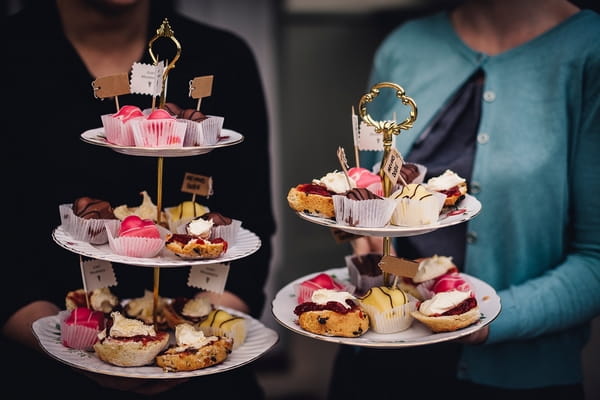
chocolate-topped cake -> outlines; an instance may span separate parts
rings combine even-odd
[[[202,215],[201,218],[205,220],[212,220],[214,226],[222,226],[229,225],[232,223],[232,219],[221,214],[217,212],[212,212],[212,211]]]
[[[346,197],[352,200],[363,200],[378,199],[382,199],[382,198],[371,191],[365,188],[353,188],[345,193]]]
[[[198,122],[208,118],[205,114],[195,109],[190,108],[184,109],[173,103],[164,103],[164,109],[170,114],[179,118],[193,121]]]
[[[403,163],[401,169],[400,174],[406,183],[412,183],[414,179],[418,177],[420,172],[416,164],[407,163]]]
[[[85,219],[115,219],[112,206],[108,201],[96,199],[88,197],[81,197],[74,200],[72,208],[74,214],[79,217]]]

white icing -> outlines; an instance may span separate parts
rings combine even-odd
[[[338,194],[342,194],[353,188],[357,187],[354,179],[348,177],[348,179],[343,171],[334,171],[327,174],[319,179],[313,179],[312,183],[326,187],[330,191],[334,192]]]
[[[416,273],[414,277],[412,278],[415,283],[423,282],[437,277],[442,275],[451,268],[455,266],[452,261],[452,257],[434,255],[434,256],[427,258],[420,262]]]
[[[465,300],[470,297],[470,292],[465,292],[456,290],[445,292],[441,292],[436,294],[430,299],[422,302],[419,308],[420,312],[428,316],[439,315],[457,306]]]
[[[437,191],[446,190],[465,182],[466,180],[454,172],[448,169],[442,175],[435,177],[430,178],[427,182],[427,189]]]
[[[196,236],[203,238],[208,238],[213,225],[212,219],[208,220],[205,220],[199,217],[189,222],[186,227],[188,234]]]
[[[136,319],[132,319],[124,317],[117,311],[110,313],[113,320],[112,326],[110,329],[110,337],[131,337],[139,335],[146,335],[155,336],[156,334],[153,326],[144,324],[142,321]],[[101,340],[106,336],[106,328],[98,336]]]
[[[176,326],[175,330],[176,342],[177,345],[175,349],[177,351],[182,351],[188,348],[192,347],[198,349],[204,346],[209,344],[218,339],[218,337],[214,336],[206,337],[202,330],[197,329],[192,325],[184,323]]]
[[[338,291],[330,289],[318,289],[313,292],[311,299],[311,301],[317,304],[324,305],[331,301],[337,302],[341,304],[346,308],[352,308],[346,302],[347,299],[356,300],[356,298],[348,292],[344,291]]]

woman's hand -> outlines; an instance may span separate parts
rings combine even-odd
[[[371,253],[384,254],[383,245],[383,237],[378,237],[364,236],[352,240],[351,242],[353,249],[353,253],[356,255],[361,255]],[[389,255],[395,256],[396,254],[395,249],[390,244],[390,251]]]
[[[456,339],[457,342],[464,344],[468,344],[472,345],[483,344],[487,340],[489,333],[489,326],[486,326],[466,336]]]

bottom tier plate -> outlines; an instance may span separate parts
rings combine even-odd
[[[415,319],[412,324],[407,330],[391,334],[381,334],[370,331],[359,337],[355,338],[335,337],[320,335],[305,331],[297,324],[297,317],[293,311],[298,303],[294,286],[322,272],[317,272],[297,279],[282,288],[272,301],[272,313],[274,317],[280,324],[294,332],[315,339],[335,343],[367,347],[386,348],[394,348],[427,345],[456,339],[474,332],[491,323],[501,311],[500,299],[493,288],[488,284],[476,278],[466,274],[462,274],[471,284],[475,293],[481,312],[481,319],[476,323],[468,327],[452,332],[434,333]],[[347,267],[322,271],[343,282],[349,282]]]
[[[100,360],[92,350],[91,352],[67,348],[61,344],[60,335],[60,327],[58,316],[52,316],[41,318],[33,323],[32,328],[35,335],[42,347],[50,356],[67,365],[87,371],[109,375],[133,378],[156,379],[163,379],[186,378],[214,374],[240,367],[257,359],[274,346],[279,341],[279,335],[273,330],[267,327],[257,320],[247,315],[225,308],[229,312],[244,317],[247,322],[247,334],[246,341],[238,348],[234,350],[222,364],[194,371],[176,372],[166,372],[156,366],[130,367],[119,367],[108,364]]]

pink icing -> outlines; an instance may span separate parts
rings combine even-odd
[[[119,237],[133,237],[156,238],[160,238],[160,233],[157,227],[153,221],[149,219],[142,219],[136,215],[132,215],[125,218],[121,223],[118,234]]]
[[[457,290],[466,292],[470,292],[472,290],[470,284],[460,276],[460,274],[456,272],[452,272],[443,275],[437,279],[431,289],[433,293],[446,292],[452,290]]]
[[[143,117],[143,113],[139,107],[131,105],[122,106],[116,114],[113,114],[113,117],[121,120],[124,122],[134,118]]]
[[[165,119],[175,119],[174,117],[169,114],[166,110],[162,109],[156,109],[149,114],[147,118],[148,120]]]
[[[333,279],[331,276],[325,273],[321,273],[310,279],[301,283],[299,289],[298,302],[301,303],[311,301],[312,292],[318,289],[330,289],[343,291],[347,288],[342,284]]]
[[[372,192],[380,196],[383,194],[383,190],[382,186],[381,177],[377,174],[370,171],[364,168],[358,167],[353,167],[348,170],[348,174],[356,183],[357,187],[362,188],[367,188]]]
[[[94,329],[98,329],[100,330],[104,328],[104,314],[100,311],[94,311],[84,307],[80,307],[73,310],[69,316],[64,322],[68,325],[75,325],[88,327]]]

